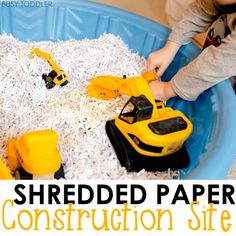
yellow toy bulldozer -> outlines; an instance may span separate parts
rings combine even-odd
[[[45,52],[44,52],[37,48],[34,48],[31,52],[30,56],[33,58],[35,54],[36,55],[43,58],[47,60],[52,70],[51,71],[49,74],[45,74],[45,72],[42,76],[42,78],[45,82],[47,90],[48,89],[50,89],[54,87],[55,85],[64,86],[68,84],[68,77],[63,70],[60,70],[55,62],[52,58],[51,55]]]
[[[61,157],[59,152],[57,148],[58,137],[55,131],[51,130],[42,130],[40,131],[28,132],[22,135],[18,138],[9,140],[7,144],[7,164],[10,170],[13,174],[16,179],[55,179],[64,178],[64,171],[63,167],[61,163]],[[0,161],[0,179],[13,179],[6,166]]]
[[[186,140],[192,132],[192,124],[186,116],[181,112],[165,106],[163,102],[159,101],[155,101],[147,81],[155,80],[155,74],[146,73],[139,77],[123,78],[108,76],[101,76],[93,78],[87,88],[87,93],[92,97],[103,99],[109,99],[117,97],[121,94],[125,94],[131,97],[125,105],[119,116],[112,120],[106,122],[106,131],[108,136],[122,166],[126,167],[127,171],[138,171],[142,169],[151,170],[162,170],[170,168],[174,169],[187,168],[190,162],[188,154],[184,144]]]

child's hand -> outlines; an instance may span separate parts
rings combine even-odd
[[[147,69],[147,71],[154,71],[157,67],[158,69],[156,75],[157,80],[159,78],[160,78],[170,64],[173,60],[176,54],[180,47],[181,46],[171,41],[168,41],[165,46],[161,49],[157,51],[150,54],[148,58],[146,63]]]
[[[162,82],[158,80],[154,80],[156,81],[151,81],[149,84],[150,87],[152,92],[155,99],[156,100],[166,101],[170,98],[176,96],[178,96],[177,95],[172,87],[172,85],[171,81],[169,82]]]

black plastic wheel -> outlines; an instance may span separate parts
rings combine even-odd
[[[60,86],[64,86],[68,84],[69,81],[67,80],[63,82]]]
[[[33,175],[29,173],[22,168],[20,168],[16,170],[14,174],[15,178],[15,179],[20,180],[20,179],[23,180],[31,180],[33,179]]]
[[[45,73],[42,74],[42,79],[45,80],[47,76],[47,74]]]
[[[63,165],[61,164],[60,168],[56,173],[55,171],[54,178],[57,179],[65,178],[64,169]]]
[[[47,83],[47,79],[48,75],[45,73],[43,73],[42,75],[42,79],[46,82],[44,83]]]
[[[48,89],[52,89],[55,85],[56,84],[52,81],[48,83],[46,83],[46,88]]]

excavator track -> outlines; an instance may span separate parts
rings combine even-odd
[[[131,156],[131,146],[128,141],[127,141],[119,130],[115,125],[115,121],[114,120],[110,120],[106,122],[106,132],[114,149],[117,156],[120,162],[121,166],[126,168],[128,172],[129,171],[133,171],[132,170],[131,164],[132,160],[128,158]]]
[[[121,166],[125,167],[128,172],[135,171],[139,171],[143,169],[150,171],[157,171],[157,170],[161,171],[169,169],[169,168],[174,170],[179,169],[186,168],[189,166],[190,162],[189,156],[185,146],[184,146],[178,151],[172,154],[160,157],[154,157],[143,155],[137,152],[127,140],[124,136],[119,130],[116,126],[114,120],[110,120],[106,122],[106,131],[112,145],[120,162]]]

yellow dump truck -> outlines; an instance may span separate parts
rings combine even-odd
[[[14,175],[12,176],[5,165],[0,161],[0,179],[13,179],[13,176],[16,179],[55,179],[64,178],[64,171],[63,167],[61,163],[61,157],[59,151],[57,147],[58,140],[58,136],[56,132],[52,130],[43,130],[39,131],[28,132],[15,139],[10,139],[7,144],[7,165],[12,174]]]

